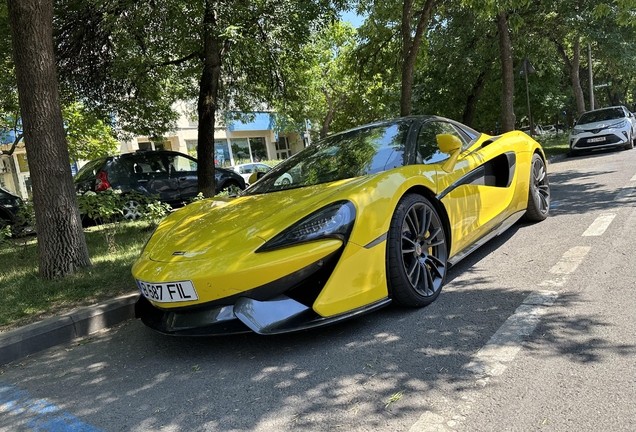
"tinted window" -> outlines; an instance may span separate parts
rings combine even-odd
[[[455,126],[449,123],[441,121],[429,121],[423,125],[420,129],[417,140],[417,147],[418,151],[416,155],[416,163],[422,163],[429,164],[439,162],[448,158],[448,154],[442,153],[439,149],[436,136],[439,134],[450,134],[456,136],[462,143],[462,151],[468,147],[469,141],[459,131]]]
[[[184,172],[188,172],[197,171],[197,164],[196,160],[183,156],[179,155],[168,155],[167,157],[169,169],[171,171]]]
[[[294,188],[331,182],[379,172],[404,165],[404,152],[406,136],[410,126],[410,120],[389,125],[376,125],[358,129],[329,137],[314,144],[276,166],[251,188],[247,190],[247,194],[260,194],[288,188]]]
[[[164,162],[159,154],[146,154],[144,155],[139,155],[134,158],[126,159],[126,163],[128,166],[132,166],[132,170],[137,174],[144,173],[157,173],[168,172]]]

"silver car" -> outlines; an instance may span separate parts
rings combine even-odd
[[[571,152],[574,155],[586,150],[593,150],[617,148],[631,149],[634,148],[634,139],[636,139],[636,119],[633,114],[624,106],[615,106],[586,112],[579,119],[570,133],[569,141]]]

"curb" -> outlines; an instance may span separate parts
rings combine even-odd
[[[86,336],[97,331],[110,327],[135,317],[134,306],[140,293],[131,293],[99,304],[79,309],[57,317],[53,317],[0,334],[0,366],[57,345],[67,343],[77,338]]]

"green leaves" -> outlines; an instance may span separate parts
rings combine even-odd
[[[75,103],[68,106],[63,109],[63,115],[70,158],[74,160],[92,160],[101,157],[113,154],[117,149],[119,144],[114,137],[113,131],[111,127],[92,113],[86,110],[82,104]]]

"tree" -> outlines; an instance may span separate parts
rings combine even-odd
[[[61,0],[66,8],[64,15],[58,15],[58,44],[62,75],[72,91],[85,96],[90,93],[93,107],[108,107],[124,129],[140,132],[140,125],[148,130],[148,135],[159,135],[170,128],[175,115],[172,105],[178,99],[196,99],[199,124],[198,137],[198,168],[199,190],[206,196],[214,195],[214,128],[219,110],[248,112],[256,107],[271,106],[277,98],[283,97],[284,81],[281,59],[292,57],[310,36],[310,29],[322,27],[334,18],[334,6],[331,0],[260,0],[248,2],[237,0],[201,0],[194,2],[179,0],[139,4],[132,0],[86,2],[82,0]],[[155,113],[146,109],[140,101],[160,107]]]
[[[89,111],[80,103],[73,103],[63,109],[63,117],[65,126],[67,142],[70,156],[73,161],[84,160],[90,160],[113,154],[119,145],[114,136],[112,128],[102,120]]]
[[[359,9],[369,15],[360,29],[361,42],[359,50],[360,54],[360,71],[366,70],[368,77],[379,73],[385,83],[391,83],[399,72],[400,95],[399,100],[399,112],[402,117],[411,114],[413,83],[413,76],[423,37],[438,1],[434,0],[412,0],[396,1],[360,0]],[[390,61],[382,61],[385,56],[391,57]]]
[[[21,115],[24,127],[25,143],[29,156],[35,215],[38,228],[38,256],[40,276],[47,279],[65,276],[90,265],[88,251],[82,229],[75,190],[71,174],[60,105],[52,35],[53,1],[33,0],[8,0],[8,14],[10,23]]]
[[[284,62],[288,78],[285,87],[285,97],[276,103],[276,111],[296,128],[307,120],[318,126],[320,139],[326,137],[334,120],[338,123],[338,115],[343,115],[343,109],[354,96],[356,77],[350,66],[352,54],[356,47],[355,32],[351,24],[335,21],[317,32],[298,54]]]

